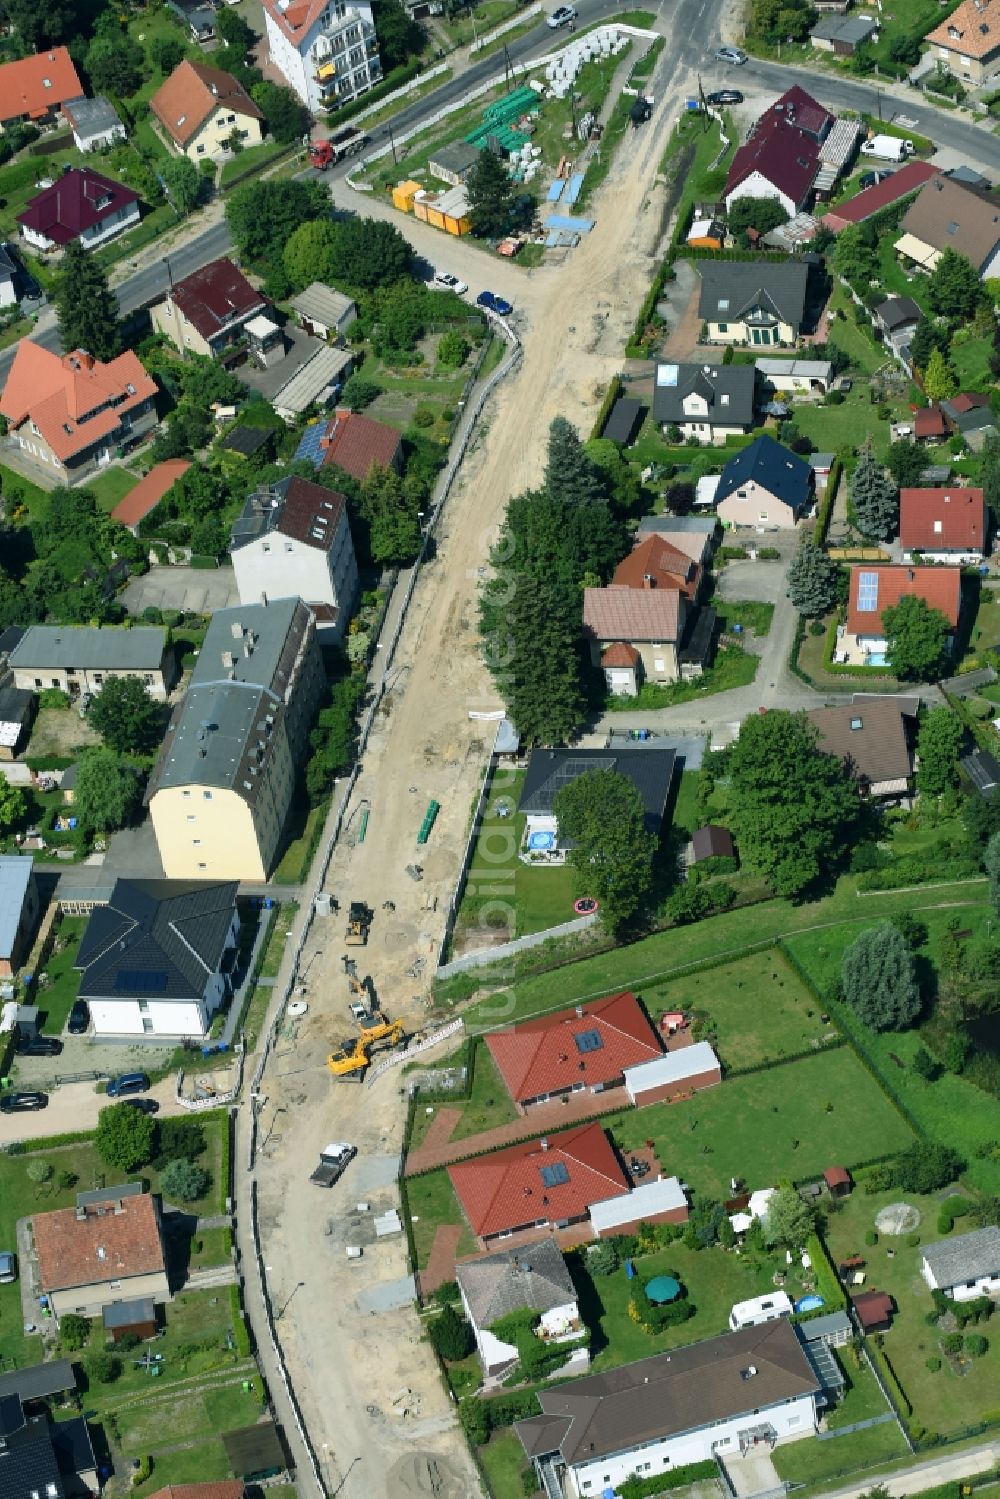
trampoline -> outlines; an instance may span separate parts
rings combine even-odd
[[[544,851],[551,850],[555,847],[556,841],[555,833],[549,831],[535,831],[528,835],[527,845],[528,849],[534,851]]]
[[[679,1283],[674,1277],[667,1275],[660,1275],[651,1280],[646,1287],[646,1297],[653,1305],[663,1305],[675,1301],[680,1294],[681,1288]]]
[[[588,915],[596,913],[599,908],[599,904],[596,899],[589,897],[581,897],[575,901],[573,906],[574,912],[578,915]]]
[[[823,1297],[811,1294],[803,1297],[794,1303],[794,1311],[797,1313],[803,1313],[816,1310],[824,1306],[825,1302]]]

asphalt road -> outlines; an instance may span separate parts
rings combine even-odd
[[[941,147],[956,151],[970,164],[987,167],[996,163],[996,140],[989,132],[953,115],[891,94],[868,83],[824,75],[812,79],[800,68],[752,59],[742,68],[716,63],[712,55],[719,42],[726,0],[678,0],[667,9],[668,0],[658,0],[656,28],[667,36],[677,68],[702,66],[706,87],[750,85],[780,93],[797,81],[808,83],[827,106],[879,113],[887,120],[903,115],[912,129],[931,138]],[[496,76],[505,65],[502,50],[473,65],[392,117],[392,131],[397,136],[417,127],[480,83]],[[227,226],[221,221],[170,252],[169,275],[177,281],[232,248]],[[151,301],[168,286],[168,268],[165,260],[136,273],[116,289],[121,310],[126,314]],[[518,64],[540,56],[569,40],[569,32],[550,29],[543,22],[507,45],[511,61]],[[576,0],[581,30],[620,10],[620,5],[603,0]],[[47,319],[32,338],[45,348],[60,349],[55,323]],[[0,383],[5,382],[17,346],[0,352]],[[389,139],[389,126],[381,125],[372,130],[371,140],[377,147]],[[333,169],[337,176],[344,175],[352,163]]]

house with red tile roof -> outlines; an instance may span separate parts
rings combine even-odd
[[[156,425],[155,399],[159,388],[130,350],[105,364],[81,349],[61,356],[26,339],[20,342],[0,399],[0,412],[8,421],[11,437],[31,459],[51,467],[62,482],[74,482],[132,445]]]
[[[59,45],[41,53],[0,65],[0,127],[26,120],[38,125],[52,122],[63,103],[85,94],[67,48]]]
[[[913,431],[914,441],[942,441],[948,434],[948,430],[943,413],[939,405],[935,402],[929,406],[921,409],[914,414]]]
[[[986,551],[987,533],[987,514],[982,487],[945,486],[904,488],[900,492],[900,540],[904,561],[911,561],[916,553],[925,561],[959,564],[981,562]]]
[[[625,1068],[659,1057],[663,1050],[653,1026],[633,993],[628,991],[548,1014],[485,1036],[485,1042],[511,1097],[522,1112],[533,1105],[581,1091],[600,1092],[623,1083]]]
[[[1000,0],[964,0],[936,27],[924,37],[930,48],[928,55],[945,66],[966,85],[977,85],[1000,73]]]
[[[364,93],[382,78],[371,0],[351,0],[350,4],[329,5],[328,0],[262,0],[269,57],[301,100],[316,114]]]
[[[122,500],[111,512],[111,519],[123,525],[136,535],[139,522],[155,508],[174,485],[192,465],[188,460],[174,458],[156,464]]]
[[[25,210],[17,216],[21,234],[26,243],[45,253],[62,248],[76,239],[87,249],[103,244],[140,222],[139,195],[123,184],[86,167],[68,169],[50,186],[30,200]]]
[[[231,134],[235,129],[244,148],[261,143],[263,113],[240,82],[229,72],[184,58],[150,99],[149,107],[174,149],[195,161],[217,158],[231,151]]]
[[[594,1122],[525,1142],[447,1167],[449,1177],[470,1226],[485,1249],[514,1234],[538,1238],[554,1229],[589,1223],[589,1206],[629,1193],[630,1182],[601,1124]]]
[[[232,527],[230,550],[241,604],[258,604],[268,599],[302,597],[316,614],[322,644],[337,644],[358,591],[359,577],[344,495],[293,475],[252,491]]]
[[[612,580],[612,584],[635,588],[674,588],[680,590],[691,603],[696,603],[703,577],[702,568],[683,552],[659,535],[653,534],[641,540],[616,569]]]
[[[373,466],[400,470],[402,465],[402,436],[397,430],[364,415],[345,408],[337,408],[320,441],[323,466],[331,465],[342,470],[358,482],[363,482]]]
[[[821,223],[835,235],[848,226],[863,223],[884,209],[914,194],[931,178],[938,175],[940,169],[922,160],[910,160],[876,184],[857,193],[832,208],[822,216]]]
[[[846,623],[839,627],[834,660],[847,664],[885,665],[887,645],[882,612],[909,597],[923,598],[929,608],[943,614],[953,632],[957,628],[961,611],[961,570],[957,567],[917,567],[902,565],[871,566],[864,564],[851,567],[848,614]]]
[[[150,1194],[124,1186],[108,1189],[106,1194],[85,1193],[77,1206],[34,1215],[31,1221],[37,1265],[37,1283],[57,1317],[70,1313],[93,1317],[112,1302],[146,1297],[162,1303],[170,1298],[158,1202]]]
[[[213,359],[242,337],[246,324],[256,317],[269,311],[271,305],[267,297],[256,289],[228,257],[224,256],[202,267],[171,286],[165,300],[152,308],[151,315],[154,328],[168,338],[182,352],[188,349]]]

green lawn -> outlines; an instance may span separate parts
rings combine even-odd
[[[897,1424],[893,1421],[826,1441],[806,1440],[779,1446],[771,1453],[774,1465],[781,1478],[794,1484],[815,1485],[831,1479],[856,1473],[875,1464],[907,1457],[909,1451]]]
[[[493,1499],[522,1499],[524,1492],[521,1482],[521,1472],[529,1466],[521,1443],[512,1429],[508,1428],[492,1436],[488,1444],[477,1449],[478,1457],[486,1473]]]
[[[271,877],[273,884],[301,884],[308,874],[307,861],[314,851],[314,841],[329,809],[329,798],[314,806],[307,806],[304,798],[296,798],[289,815],[289,822],[284,834],[286,841],[280,860]]]
[[[161,1446],[173,1445],[186,1440],[207,1438],[223,1431],[253,1424],[261,1412],[261,1385],[259,1379],[250,1380],[251,1390],[244,1390],[241,1378],[232,1383],[217,1386],[197,1392],[178,1393],[173,1396],[157,1387],[157,1399],[149,1403],[126,1405],[116,1402],[113,1413],[109,1413],[119,1443],[126,1456],[137,1456]]]
[[[457,1256],[474,1254],[478,1247],[476,1239],[466,1223],[446,1170],[442,1169],[406,1180],[406,1192],[417,1255],[417,1267],[421,1269],[426,1267],[437,1228],[442,1225],[462,1224],[462,1232],[456,1252]]]
[[[977,655],[987,650],[994,649],[1000,646],[1000,589],[983,587],[980,592],[977,614],[970,633],[969,652]],[[991,697],[988,690],[983,696]]]
[[[265,948],[259,976],[265,978],[273,978],[277,977],[288,939],[291,933],[298,910],[297,901],[282,901],[275,919]],[[264,912],[262,916],[265,920],[268,914]]]
[[[96,496],[100,509],[109,513],[139,482],[138,477],[127,469],[119,466],[113,466],[105,469],[87,483],[87,488]]]
[[[510,1122],[517,1118],[517,1113],[485,1042],[476,1045],[471,1096],[464,1106],[462,1116],[452,1135],[453,1140],[464,1139]]]
[[[643,988],[642,998],[653,1019],[664,1010],[678,1009],[699,1014],[699,1034],[710,1034],[725,1067],[740,1070],[808,1050],[840,1037],[836,1030],[821,1023],[818,1004],[776,948],[676,980]]]
[[[700,677],[689,681],[679,681],[669,685],[646,682],[642,684],[636,696],[608,696],[604,705],[606,711],[634,713],[638,710],[669,707],[748,685],[755,680],[760,658],[749,654],[738,645],[723,645],[716,652],[714,664],[706,669]]]
[[[990,1420],[996,1409],[996,1393],[1000,1386],[1000,1342],[991,1323],[984,1327],[990,1347],[984,1358],[966,1360],[960,1372],[953,1369],[946,1358],[935,1373],[926,1367],[928,1357],[940,1357],[940,1329],[927,1326],[925,1318],[932,1309],[931,1297],[920,1275],[921,1248],[908,1243],[906,1239],[882,1236],[876,1246],[865,1245],[865,1232],[872,1229],[879,1209],[902,1198],[898,1192],[870,1195],[857,1189],[829,1219],[824,1236],[835,1261],[857,1252],[866,1259],[867,1287],[891,1293],[898,1308],[890,1331],[884,1334],[884,1349],[903,1390],[913,1407],[913,1419],[929,1430],[948,1434],[980,1420]],[[920,1212],[919,1238],[923,1245],[941,1238],[936,1227],[939,1199],[907,1194],[903,1198]],[[953,1236],[969,1231],[968,1220],[958,1219]]]
[[[62,1032],[78,992],[81,975],[73,966],[80,940],[89,919],[85,917],[63,917],[58,929],[54,948],[43,969],[48,978],[47,984],[39,981],[37,1002],[43,1014],[42,1029],[45,1034],[57,1036]]]
[[[702,823],[697,813],[697,800],[700,772],[685,770],[682,774],[677,785],[676,797],[673,806],[672,819],[673,827],[692,835]]]
[[[989,390],[992,384],[992,377],[988,363],[992,348],[991,340],[983,338],[971,338],[963,342],[953,340],[949,356],[962,390]]]
[[[221,184],[223,188],[230,182],[237,178],[242,178],[255,171],[261,171],[276,158],[287,152],[287,147],[275,141],[266,141],[248,148],[223,163],[221,171]]]
[[[630,1110],[603,1121],[623,1155],[653,1139],[663,1170],[691,1184],[694,1190],[719,1199],[729,1196],[731,1177],[743,1177],[754,1187],[772,1184],[783,1176],[798,1181],[809,1179],[834,1163],[849,1166],[906,1148],[914,1140],[911,1130],[851,1050],[847,1047],[759,1073],[733,1078],[684,1102]]]
[[[869,403],[867,385],[851,391],[843,405],[832,405],[803,403],[795,405],[794,420],[796,428],[804,435],[812,439],[819,451],[835,451],[842,448],[853,449],[857,444],[859,430],[871,435],[877,452],[884,453],[889,446],[889,421],[878,419],[877,408]],[[904,401],[888,402],[894,415],[901,417],[909,412]],[[837,329],[845,326],[837,323]]]
[[[213,1436],[202,1441],[194,1442],[178,1451],[154,1456],[152,1475],[146,1483],[129,1489],[132,1494],[140,1496],[152,1495],[166,1486],[208,1482],[232,1476],[227,1455],[219,1437]]]
[[[7,499],[9,520],[19,505],[25,505],[32,520],[47,509],[49,501],[47,493],[29,480],[10,468],[0,464],[0,490]]]
[[[231,1262],[232,1232],[227,1228],[211,1228],[197,1231],[191,1246],[191,1254],[190,1265],[194,1268],[223,1265]]]
[[[203,1290],[178,1293],[163,1309],[161,1330],[151,1350],[163,1356],[162,1372],[155,1382],[138,1361],[143,1357],[144,1347],[120,1355],[124,1369],[112,1387],[96,1385],[88,1393],[88,1403],[100,1417],[152,1395],[176,1398],[171,1386],[186,1381],[206,1382],[232,1374],[246,1362],[230,1345],[233,1326],[230,1295],[226,1292]],[[83,1358],[103,1348],[107,1340],[99,1318],[91,1323],[91,1338]]]
[[[834,320],[830,326],[830,340],[848,356],[853,370],[871,374],[883,365],[888,357],[884,349],[877,345],[872,337],[854,321],[854,303],[839,282],[835,282],[829,305],[831,310],[837,309],[845,312],[847,317]]]

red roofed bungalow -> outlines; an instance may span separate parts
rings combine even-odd
[[[905,488],[900,491],[900,538],[904,559],[909,561],[916,552],[930,561],[973,564],[981,561],[986,551],[987,516],[983,489],[971,487],[933,487]]]
[[[662,1047],[644,1011],[632,992],[623,992],[613,996],[552,1013],[485,1036],[486,1044],[513,1100],[522,1108],[586,1089],[595,1093],[622,1084],[626,1068],[662,1055]]]
[[[600,1123],[593,1122],[548,1137],[532,1140],[480,1157],[448,1166],[448,1175],[471,1228],[486,1248],[498,1239],[516,1233],[538,1238],[553,1229],[588,1223],[590,1205],[627,1193],[631,1186]]]
[[[831,209],[822,217],[821,223],[836,235],[848,226],[862,223],[891,205],[916,192],[931,178],[939,174],[939,169],[923,161],[911,160],[896,171],[884,177],[882,181],[862,191]]]
[[[961,570],[957,567],[912,567],[904,565],[869,566],[862,564],[851,568],[848,617],[842,634],[838,634],[835,657],[839,661],[855,664],[884,665],[887,646],[882,616],[885,609],[896,606],[903,599],[909,597],[923,598],[929,607],[943,614],[953,630],[957,627],[961,610]]]
[[[948,428],[939,405],[935,402],[928,407],[919,409],[914,415],[914,440],[919,441],[929,441],[940,440],[947,436]]]

